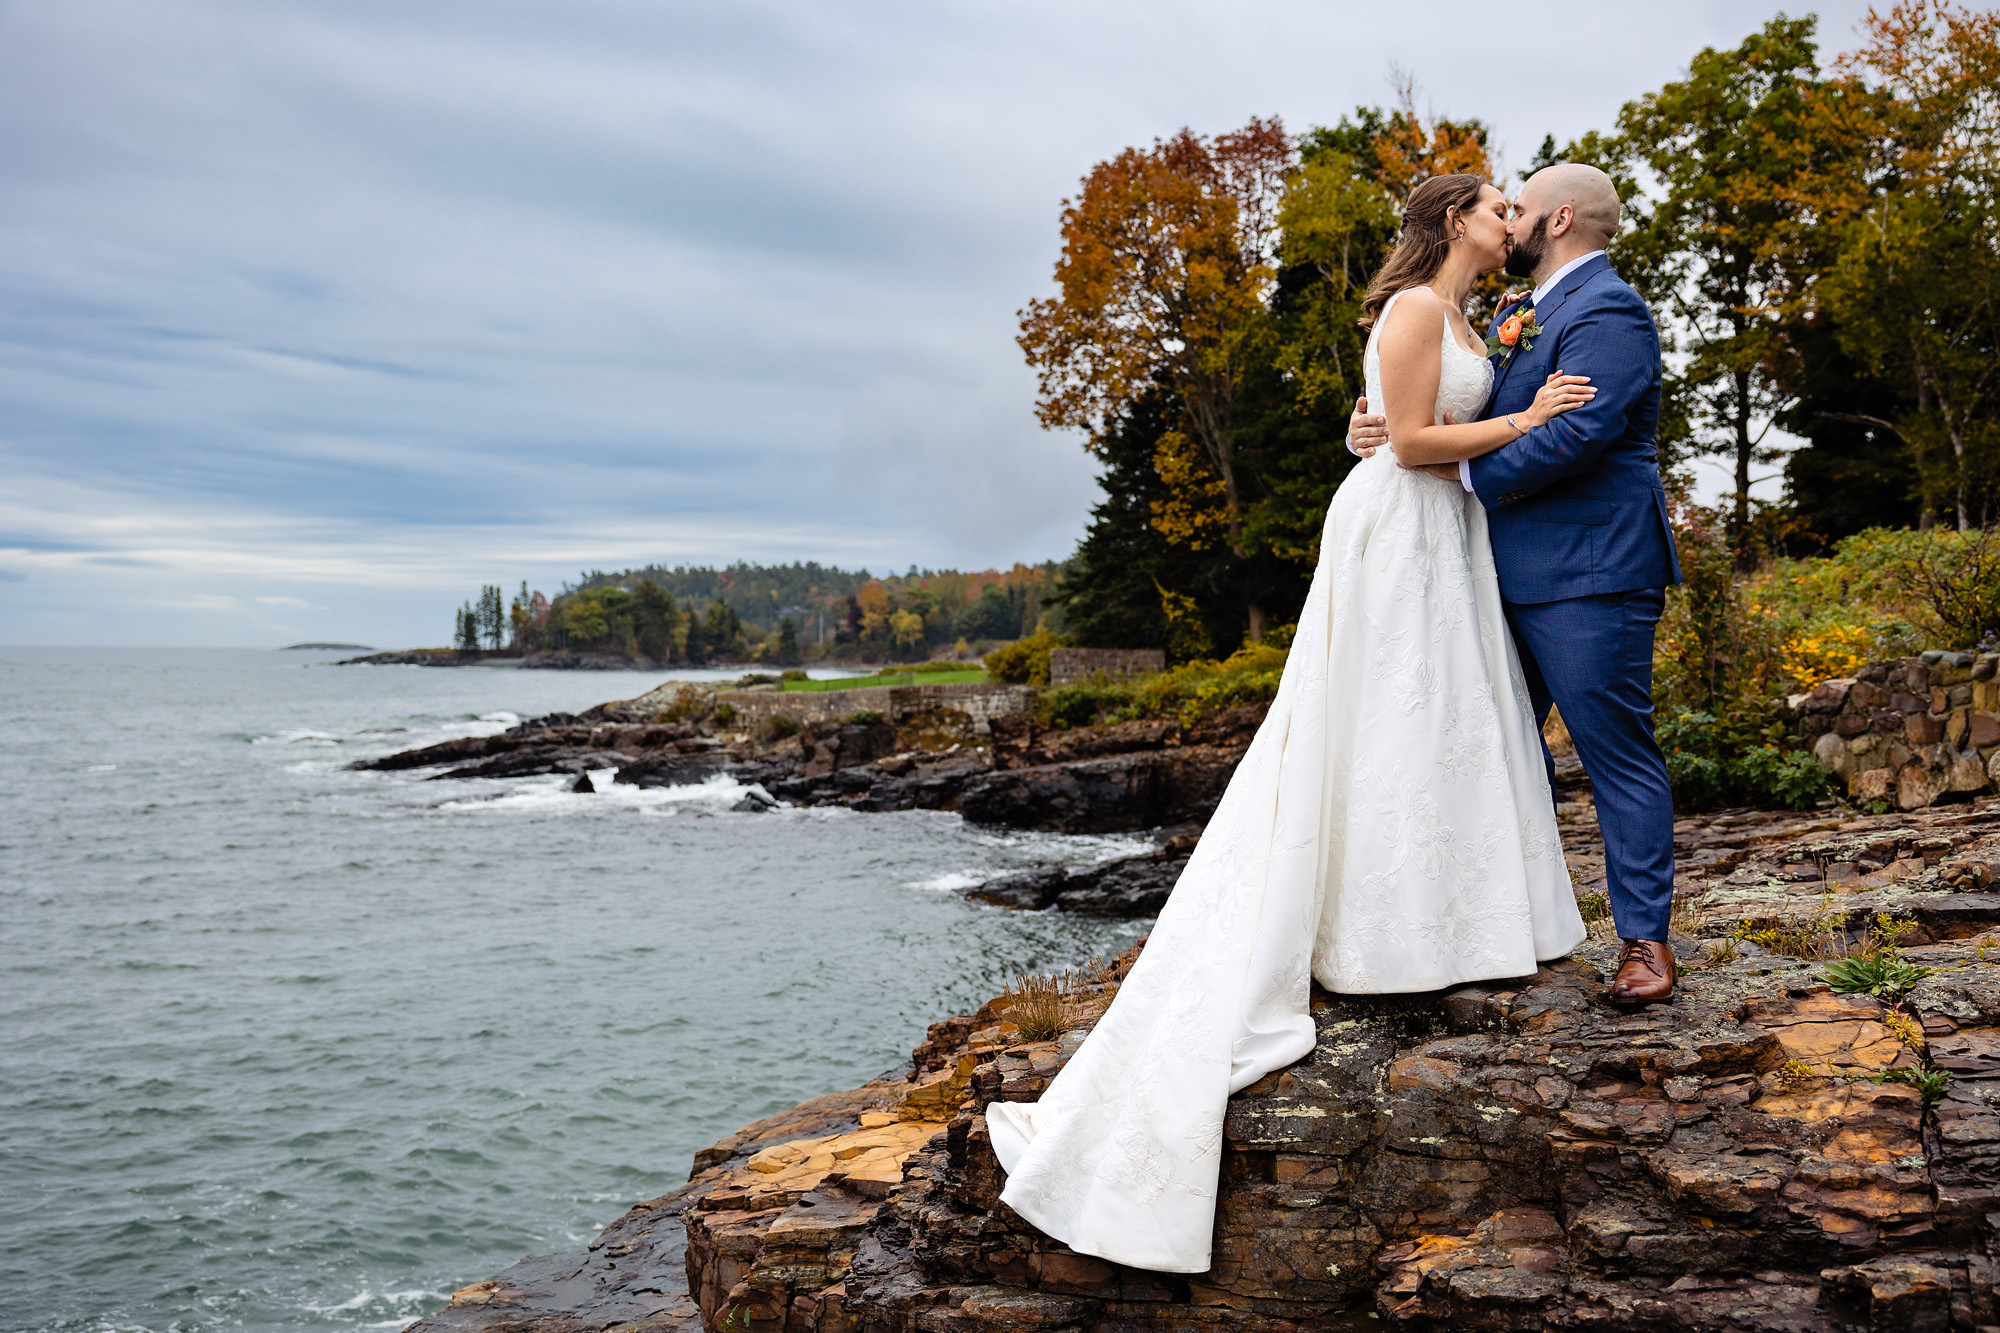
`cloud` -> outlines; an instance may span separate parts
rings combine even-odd
[[[1701,45],[1738,42],[1761,18],[1719,1],[1609,10],[1564,28],[1453,0],[1425,12],[1303,3],[916,4],[696,3],[326,0],[21,0],[0,8],[0,467],[0,636],[18,642],[87,632],[137,642],[262,633],[245,617],[311,585],[313,605],[282,608],[337,638],[418,639],[480,582],[555,584],[583,569],[635,562],[812,558],[885,567],[1003,564],[1066,554],[1096,499],[1091,463],[1072,438],[1040,432],[1030,413],[1033,383],[1013,343],[1015,310],[1049,286],[1059,202],[1094,160],[1186,125],[1212,133],[1276,111],[1296,130],[1387,99],[1390,65],[1412,69],[1442,111],[1488,118],[1509,163],[1523,163],[1542,138],[1609,126],[1622,102],[1674,76]],[[236,622],[163,604],[194,585],[236,600]],[[1828,48],[1839,48],[1863,5],[1823,7]]]

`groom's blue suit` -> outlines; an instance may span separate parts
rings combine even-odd
[[[1600,254],[1567,273],[1534,311],[1541,334],[1499,364],[1486,417],[1520,414],[1554,371],[1590,376],[1596,397],[1469,464],[1470,483],[1486,509],[1500,588],[1538,718],[1545,721],[1552,703],[1560,710],[1592,784],[1605,843],[1609,902],[1621,937],[1666,940],[1673,884],[1673,810],[1663,757],[1652,732],[1651,677],[1654,633],[1667,585],[1680,582],[1655,442],[1662,374],[1658,333],[1645,303]]]

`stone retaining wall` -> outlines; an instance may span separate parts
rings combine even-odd
[[[976,732],[986,733],[993,718],[1032,710],[1037,692],[1034,687],[971,682],[901,686],[879,686],[830,691],[786,691],[759,689],[720,692],[716,698],[733,706],[741,718],[760,722],[782,714],[801,724],[840,720],[856,712],[873,711],[890,723],[899,723],[912,716],[941,709],[955,709],[971,716]]]
[[[1051,653],[1051,685],[1058,686],[1073,684],[1095,673],[1118,676],[1161,671],[1165,668],[1164,651],[1157,649],[1134,649],[1124,650],[1102,649],[1056,648]]]
[[[1848,793],[1861,803],[1887,801],[1904,810],[1918,809],[1949,798],[1996,790],[2000,780],[2000,655],[1929,651],[1916,657],[1867,666],[1854,677],[1828,681],[1787,701],[1786,716],[1792,733],[1810,744],[1817,759],[1845,783]]]

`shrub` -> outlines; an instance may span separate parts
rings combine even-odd
[[[1038,633],[1003,646],[986,655],[984,661],[987,670],[998,681],[1014,684],[1048,685],[1050,679],[1050,657],[1054,648],[1061,645],[1057,635]]]
[[[711,716],[714,722],[724,725],[732,724],[737,719],[737,710],[731,703],[723,702],[715,707]]]
[[[789,714],[780,712],[772,714],[767,723],[772,739],[781,739],[796,735],[805,729],[800,721]]]
[[[711,697],[708,692],[692,684],[683,684],[676,689],[670,702],[658,716],[663,721],[683,721],[696,719],[705,716],[709,712]]]
[[[804,681],[810,679],[808,672],[800,668],[792,668],[783,671],[778,679],[782,682]]]
[[[1919,548],[1914,564],[1914,582],[1947,637],[1949,647],[1970,647],[2000,633],[2000,542],[1990,527],[1967,533],[1937,532]]]
[[[882,714],[875,710],[863,709],[848,713],[842,720],[844,725],[872,725],[881,723],[883,719]]]
[[[1672,707],[1656,715],[1656,736],[1663,751],[1676,807],[1689,813],[1731,805],[1752,805],[1798,810],[1811,809],[1833,791],[1830,775],[1809,752],[1788,747],[1780,723],[1763,721],[1750,709],[1727,721],[1713,714],[1685,707]]]
[[[1136,686],[1123,682],[1114,682],[1100,676],[1095,678],[1051,690],[1042,695],[1037,706],[1038,720],[1050,728],[1065,728],[1089,725],[1100,720],[1123,719],[1131,709],[1136,695]]]

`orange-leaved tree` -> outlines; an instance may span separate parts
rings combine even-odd
[[[1039,376],[1038,417],[1045,427],[1082,429],[1092,450],[1100,452],[1115,420],[1150,391],[1163,390],[1173,397],[1179,420],[1159,441],[1154,460],[1170,496],[1154,508],[1154,523],[1171,540],[1199,548],[1223,543],[1241,558],[1246,497],[1233,439],[1234,412],[1274,280],[1278,205],[1293,146],[1275,116],[1209,139],[1186,130],[1147,149],[1130,148],[1091,169],[1075,198],[1064,202],[1056,297],[1032,301],[1021,314],[1020,346]],[[1265,609],[1254,598],[1249,608],[1251,636],[1261,638]]]

